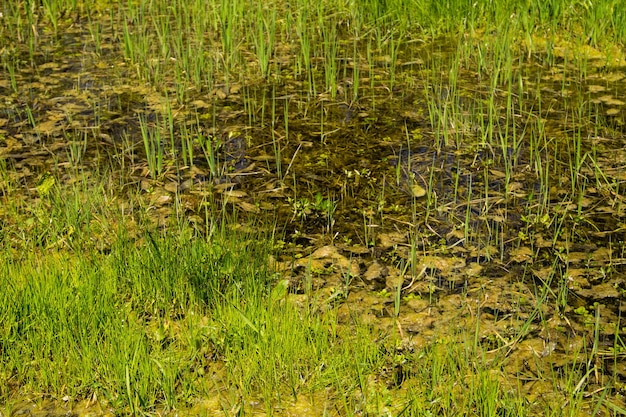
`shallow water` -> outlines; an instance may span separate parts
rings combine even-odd
[[[7,164],[10,180],[29,188],[48,171],[69,183],[77,181],[77,171],[96,177],[103,172],[121,178],[120,197],[139,184],[161,224],[166,224],[177,203],[202,231],[205,202],[239,211],[242,219],[260,216],[275,220],[284,236],[284,249],[275,266],[289,281],[295,301],[310,278],[314,288],[327,296],[327,305],[339,304],[340,320],[347,322],[353,314],[382,329],[398,328],[414,346],[424,346],[450,327],[474,326],[478,317],[481,342],[492,354],[506,354],[505,373],[517,379],[528,396],[544,395],[536,376],[541,370],[565,368],[584,344],[598,336],[595,379],[587,387],[588,391],[625,378],[622,352],[615,353],[616,340],[624,336],[618,324],[626,289],[624,241],[624,134],[626,78],[622,67],[607,65],[605,57],[590,58],[584,74],[564,54],[548,67],[542,55],[520,57],[512,72],[515,85],[493,82],[496,75],[478,71],[469,60],[452,80],[449,76],[456,44],[444,39],[405,45],[398,56],[393,87],[387,57],[381,56],[377,66],[364,68],[360,94],[354,99],[352,79],[355,63],[340,62],[343,77],[336,92],[310,93],[305,80],[284,76],[265,82],[240,80],[206,91],[190,90],[183,101],[176,101],[176,79],[159,86],[148,86],[122,54],[121,47],[105,29],[100,50],[91,49],[87,27],[78,22],[56,37],[41,31],[40,49],[30,60],[26,47],[17,44],[13,52],[19,68],[11,79],[6,70],[0,78],[0,158]],[[158,166],[147,163],[145,134],[163,154]],[[394,293],[401,287],[402,303],[395,312]],[[615,384],[614,395],[622,395],[623,386]],[[280,59],[291,62],[288,50]]]

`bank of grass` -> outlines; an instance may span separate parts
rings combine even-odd
[[[245,231],[225,213],[211,213],[214,226],[200,231],[179,220],[166,229],[158,229],[150,219],[137,216],[142,206],[138,202],[134,213],[118,209],[103,185],[60,187],[50,180],[40,184],[29,204],[34,214],[18,203],[21,190],[3,185],[4,223],[0,251],[0,405],[9,414],[25,396],[41,404],[56,403],[66,408],[94,398],[114,415],[150,415],[174,413],[245,415],[262,412],[268,415],[446,415],[515,416],[549,414],[556,402],[531,402],[518,393],[515,381],[501,372],[498,358],[483,352],[474,336],[478,329],[461,329],[424,346],[407,345],[395,331],[385,333],[354,318],[338,320],[337,304],[319,305],[314,293],[293,297],[284,281],[271,270],[272,238],[260,224]],[[570,415],[594,406],[572,387],[554,386]],[[580,381],[579,371],[572,366],[568,380]],[[20,235],[17,230],[27,230],[29,235]]]

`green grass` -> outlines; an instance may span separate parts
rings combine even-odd
[[[3,307],[0,331],[0,402],[10,407],[25,394],[39,393],[40,398],[59,402],[62,397],[72,398],[69,406],[94,396],[120,414],[133,415],[203,409],[209,415],[217,411],[204,400],[217,397],[219,407],[234,415],[261,411],[275,416],[296,406],[326,411],[327,415],[440,415],[523,416],[546,411],[540,403],[528,403],[499,371],[506,357],[486,353],[479,342],[479,327],[461,327],[426,346],[407,344],[393,328],[386,331],[359,322],[359,311],[341,303],[322,304],[310,288],[302,295],[290,294],[284,281],[271,270],[272,236],[263,234],[264,224],[257,224],[254,232],[245,232],[224,214],[218,226],[198,234],[184,220],[173,223],[168,230],[159,229],[149,218],[130,217],[117,210],[102,184],[62,187],[49,176],[37,188],[40,200],[30,213],[17,204],[10,209],[11,219],[32,216],[36,219],[25,220],[31,240],[16,235],[21,225],[6,223],[0,247],[0,301]],[[573,367],[562,376],[573,381],[566,396],[576,399],[566,407],[576,410],[590,406],[573,384],[580,380],[580,369]],[[401,311],[400,291],[393,295],[396,321]],[[549,293],[544,289],[535,310],[539,311]],[[524,337],[527,327],[521,327],[519,341]],[[136,211],[140,211],[141,199],[138,194]],[[529,326],[536,315],[527,318]]]

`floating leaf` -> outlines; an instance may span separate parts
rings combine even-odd
[[[242,201],[238,203],[238,204],[241,209],[247,212],[256,213],[256,214],[260,213],[260,208],[254,204],[243,201]]]
[[[410,190],[411,194],[414,198],[418,198],[422,197],[426,195],[426,190],[422,187],[419,185],[415,184],[411,186]]]

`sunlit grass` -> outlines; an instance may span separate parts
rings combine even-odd
[[[133,414],[190,407],[205,395],[216,395],[231,409],[248,410],[252,400],[260,397],[268,415],[322,390],[331,394],[320,406],[341,408],[341,414],[383,413],[387,410],[424,410],[463,410],[455,400],[458,394],[449,391],[449,402],[435,406],[423,402],[421,395],[409,388],[397,399],[393,393],[406,377],[408,386],[430,384],[417,369],[423,369],[424,361],[435,361],[444,373],[452,372],[467,359],[453,356],[462,353],[444,344],[424,350],[396,350],[396,338],[357,323],[340,325],[334,308],[321,315],[309,292],[299,301],[288,294],[286,283],[277,279],[268,267],[272,240],[232,229],[227,221],[207,238],[182,225],[175,234],[125,220],[111,205],[102,189],[73,190],[60,188],[51,178],[37,190],[47,211],[36,214],[41,225],[32,230],[39,238],[21,242],[21,256],[14,253],[15,239],[7,238],[2,241],[1,282],[3,311],[0,370],[6,383],[0,393],[3,402],[11,401],[18,392],[39,392],[56,399],[67,396],[77,400],[96,396],[122,414]],[[498,394],[498,383],[482,370],[477,375],[495,391],[483,394],[483,386],[467,385],[477,401],[510,401]],[[402,377],[385,369],[402,369]],[[435,379],[433,389],[441,389],[441,381]]]

